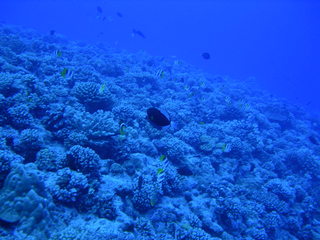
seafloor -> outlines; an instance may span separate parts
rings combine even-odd
[[[253,90],[249,85],[220,76],[210,76],[175,58],[152,57],[144,53],[133,54],[101,46],[94,46],[71,42],[58,35],[41,35],[29,30],[22,30],[16,27],[1,25],[0,33],[0,238],[4,240],[22,239],[57,240],[132,240],[213,240],[320,239],[320,180],[320,154],[319,137],[320,123],[311,118],[300,109],[264,92]],[[171,126],[162,129],[151,124],[146,118],[148,107],[156,107],[170,116]]]

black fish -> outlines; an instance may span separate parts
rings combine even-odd
[[[133,34],[138,35],[141,37],[145,39],[147,37],[139,30],[134,29],[132,30]]]
[[[167,126],[170,125],[171,121],[159,110],[156,108],[152,107],[147,110],[147,118],[150,122],[156,126],[161,127]]]
[[[118,12],[116,13],[118,17],[122,18],[123,17],[122,13]]]
[[[54,36],[56,31],[54,30],[50,30],[50,35],[53,36]]]
[[[97,12],[100,14],[104,13],[103,12],[102,8],[99,6],[97,6]]]
[[[309,141],[315,145],[319,145],[319,143],[317,139],[314,135],[311,135],[307,138],[309,138]]]
[[[209,60],[211,57],[209,53],[208,52],[204,52],[203,54],[202,52],[202,57],[207,60]]]

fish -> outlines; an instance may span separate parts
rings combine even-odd
[[[204,52],[203,54],[202,52],[202,56],[205,60],[209,60],[211,57],[209,53],[208,52]]]
[[[154,191],[151,195],[150,200],[150,204],[153,208],[155,206],[158,201],[157,195]]]
[[[116,12],[116,15],[121,18],[123,17],[123,14],[119,12]]]
[[[57,50],[53,53],[58,57],[62,57],[62,51],[61,50]]]
[[[97,6],[96,9],[98,13],[99,14],[103,14],[103,9],[99,6]]]
[[[64,68],[60,73],[61,76],[65,78],[72,78],[73,74],[73,71],[70,70],[66,68]]]
[[[50,32],[49,32],[51,36],[54,36],[56,32],[55,30],[50,30]]]
[[[171,124],[171,122],[168,117],[164,114],[158,109],[153,107],[152,107],[148,109],[147,110],[147,119],[155,126],[159,127],[163,127],[167,126]]]
[[[162,160],[161,159],[161,163],[159,167],[158,165],[156,178],[158,183],[161,184],[163,183],[165,176],[166,169],[168,169],[168,167],[169,163],[167,159],[166,158]],[[161,155],[164,156],[166,155]]]
[[[141,37],[142,38],[146,39],[146,36],[144,35],[145,34],[140,31],[141,30],[134,29],[132,31],[133,36],[137,35]]]
[[[221,147],[221,149],[222,151],[227,153],[231,151],[231,145],[227,143],[223,143]]]
[[[100,86],[99,90],[99,94],[103,94],[106,88],[106,84],[104,83]]]
[[[67,68],[64,68],[60,73],[62,77],[66,77],[68,70]]]
[[[166,155],[162,154],[159,158],[160,161],[164,161],[166,159]]]
[[[190,86],[186,85],[185,84],[184,88],[187,92],[188,91],[190,90]]]
[[[244,107],[245,110],[249,110],[250,108],[250,104],[248,103],[247,102],[244,106]]]
[[[120,124],[119,132],[121,136],[122,136],[126,135],[126,130],[125,132],[126,128],[126,125],[123,123]]]
[[[156,77],[161,78],[163,78],[165,74],[165,72],[161,69],[160,69],[156,72],[155,76],[156,74]]]
[[[202,88],[204,88],[206,85],[204,81],[201,81],[199,86]]]
[[[97,19],[103,21],[104,21],[108,18],[105,16],[104,16],[102,7],[98,6],[96,8],[97,13],[96,18]]]
[[[308,138],[310,142],[314,144],[315,145],[319,145],[320,144],[316,137],[314,135],[310,135]]]
[[[165,170],[163,168],[159,168],[158,167],[157,172],[158,175],[164,173]]]
[[[225,97],[225,101],[229,106],[231,103],[231,98],[228,96]]]
[[[174,65],[180,65],[181,63],[179,60],[175,60],[174,63]]]

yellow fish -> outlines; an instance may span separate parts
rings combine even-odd
[[[223,143],[221,147],[222,151],[225,152],[230,152],[231,150],[231,145],[229,144]]]
[[[120,135],[122,136],[126,135],[126,130],[125,132],[126,128],[126,127],[124,123],[121,123],[119,131]]]
[[[163,78],[165,74],[163,70],[161,70],[161,69],[157,71],[155,75],[157,76],[155,77]]]
[[[225,96],[225,101],[227,104],[231,104],[231,99],[228,95],[226,98]]]
[[[157,172],[158,175],[164,172],[164,169],[163,168],[159,168],[158,167]]]
[[[162,154],[159,159],[160,161],[164,161],[166,159],[166,155]]]
[[[106,84],[104,83],[100,86],[99,90],[99,94],[103,94],[106,88]]]
[[[66,68],[64,68],[60,73],[61,76],[65,78],[72,78],[73,76],[73,71],[70,70]]]
[[[184,85],[184,89],[188,91],[190,90],[190,87],[186,85],[185,87]]]
[[[56,49],[55,54],[57,57],[62,57],[62,51],[58,50],[57,51]]]
[[[155,193],[151,195],[150,202],[150,204],[153,208],[155,206],[158,200],[156,194]]]
[[[69,69],[65,68],[60,72],[62,73],[60,73],[62,77],[66,77],[68,70]]]

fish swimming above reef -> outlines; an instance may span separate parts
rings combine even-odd
[[[60,72],[60,75],[64,78],[66,78],[71,79],[73,76],[73,71],[69,70],[71,69],[65,68]]]
[[[144,35],[145,34],[140,31],[141,30],[134,29],[132,30],[132,34],[133,36],[137,35],[141,37],[142,38],[146,39],[146,36]]]
[[[126,135],[126,127],[125,123],[121,123],[119,129],[119,134],[122,136]]]
[[[165,72],[161,69],[159,69],[155,74],[156,77],[159,78],[163,78],[165,76]]]
[[[104,13],[103,12],[102,8],[100,6],[96,6],[98,7],[95,9],[97,9],[97,13],[100,14]]]
[[[60,50],[56,50],[55,52],[54,50],[54,55],[58,57],[62,57],[62,51]]]
[[[99,6],[96,7],[97,14],[96,18],[99,20],[104,21],[108,18],[107,17],[103,15],[103,9]]]
[[[163,127],[167,126],[171,124],[171,122],[167,116],[158,109],[153,107],[152,107],[147,110],[147,118],[154,126],[159,127]]]
[[[209,60],[211,57],[209,53],[208,52],[204,52],[203,54],[202,52],[202,57],[207,60]]]

